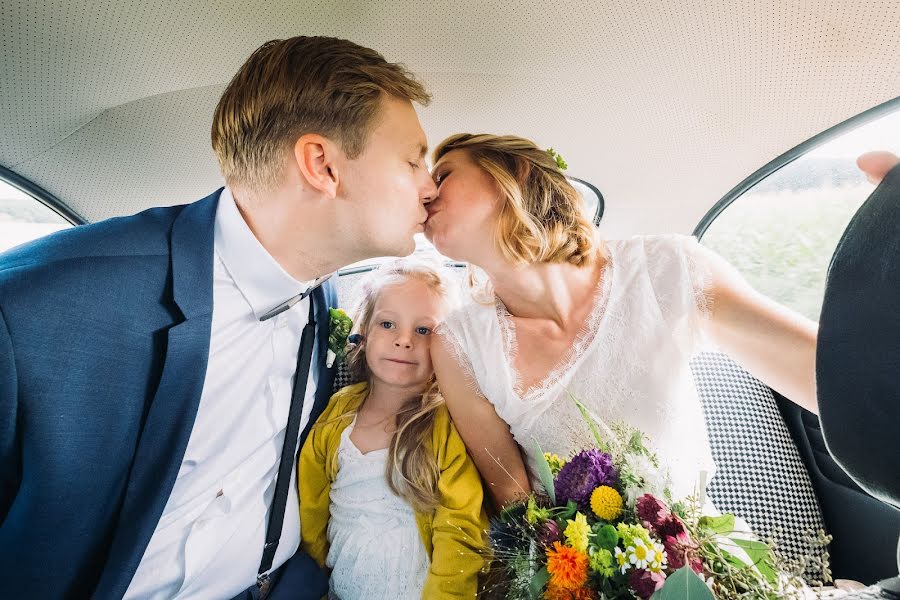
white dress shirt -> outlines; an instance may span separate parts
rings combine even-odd
[[[197,417],[170,497],[124,598],[230,598],[255,583],[283,444],[302,329],[308,321],[309,297],[277,316],[261,323],[258,318],[285,300],[305,291],[310,283],[294,280],[264,249],[242,218],[228,187],[221,194],[216,216],[212,322],[209,360]],[[300,530],[295,468],[292,477],[280,542],[272,569],[284,563],[299,548]],[[318,373],[314,365],[310,372],[301,422],[301,432],[306,425],[313,405]]]

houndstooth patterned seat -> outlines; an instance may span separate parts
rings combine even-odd
[[[344,387],[357,382],[355,380],[351,375],[344,361],[341,361],[335,373],[335,377],[333,387],[333,393]]]
[[[792,560],[811,551],[804,539],[807,533],[825,528],[820,508],[808,473],[769,388],[764,385],[722,353],[703,353],[691,362],[697,388],[703,404],[714,459],[717,469],[708,489],[708,494],[720,511],[733,513],[747,521],[758,535],[764,538],[774,538],[781,553],[786,559]],[[809,567],[804,575],[810,581],[821,578],[821,573]],[[812,555],[821,558],[826,549],[813,550]]]

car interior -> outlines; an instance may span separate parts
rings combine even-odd
[[[419,75],[434,98],[418,111],[431,148],[453,132],[515,133],[560,152],[602,238],[671,233],[692,234],[735,264],[756,288],[819,321],[828,268],[844,229],[873,188],[856,169],[853,158],[867,149],[900,150],[900,0],[837,2],[614,0],[593,3],[521,1],[512,2],[284,1],[95,0],[89,3],[13,0],[0,3],[0,187],[0,251],[54,230],[198,199],[224,185],[209,141],[212,110],[233,73],[261,42],[303,34],[343,37],[373,48]],[[772,390],[714,348],[693,359],[692,368],[703,403],[717,469],[708,491],[718,509],[741,516],[789,561],[809,553],[819,559],[802,568],[809,583],[821,582],[821,561],[828,564],[833,577],[870,585],[898,574],[899,501],[875,497],[834,459],[821,420]],[[377,259],[342,268],[337,279],[342,305],[352,307],[362,278],[379,263]],[[871,446],[867,459],[874,474],[896,482],[900,444]],[[423,237],[415,253],[443,260]],[[819,529],[833,537],[829,545],[815,542]],[[449,261],[462,279],[467,265]],[[839,373],[842,364],[833,356],[827,366]],[[350,382],[342,370],[335,386]]]

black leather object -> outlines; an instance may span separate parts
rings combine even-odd
[[[819,328],[816,366],[819,409],[823,436],[828,450],[837,462],[859,486],[884,502],[900,508],[900,165],[890,171],[852,219],[838,245],[830,265]]]

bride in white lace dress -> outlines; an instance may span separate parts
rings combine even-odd
[[[440,194],[430,205],[426,234],[442,254],[477,266],[488,277],[486,292],[447,319],[439,332],[444,344],[432,344],[434,367],[452,417],[497,504],[503,506],[529,489],[529,476],[519,448],[533,467],[537,441],[542,449],[564,456],[595,443],[567,391],[580,399],[604,423],[623,421],[645,432],[671,476],[675,497],[700,492],[714,469],[704,420],[688,361],[704,340],[711,340],[767,384],[810,410],[816,411],[814,366],[817,325],[754,292],[730,266],[691,237],[675,235],[638,237],[622,241],[601,241],[579,207],[581,200],[548,153],[522,138],[466,134],[449,138],[436,149],[434,175]]]

